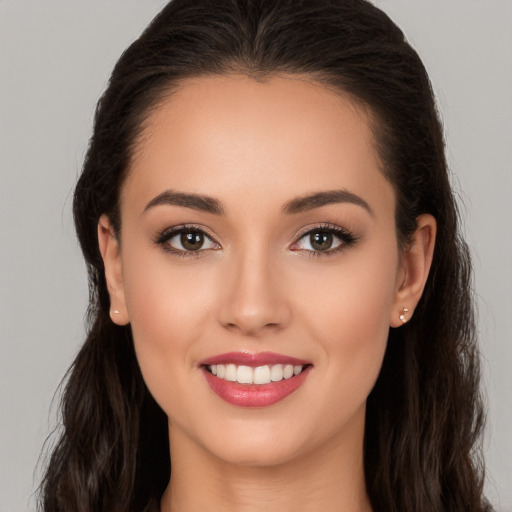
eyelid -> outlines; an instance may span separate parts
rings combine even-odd
[[[359,236],[345,228],[335,224],[325,222],[320,224],[309,225],[301,229],[294,237],[294,242],[289,246],[290,250],[298,252],[303,251],[315,256],[322,255],[330,255],[349,247],[358,241]],[[162,247],[163,250],[182,256],[199,257],[208,251],[221,249],[222,247],[214,235],[211,234],[209,229],[202,225],[186,223],[173,226],[164,229],[155,236],[154,243]],[[193,250],[182,250],[165,244],[176,235],[187,231],[192,232],[198,232],[202,234],[218,247],[212,248]],[[319,231],[325,231],[331,233],[340,240],[339,244],[333,248],[323,251],[299,248],[295,249],[292,248],[306,236]]]
[[[359,236],[347,229],[335,224],[327,223],[321,223],[319,224],[306,226],[300,230],[294,238],[294,242],[290,246],[291,250],[308,252],[312,255],[326,255],[333,254],[356,243],[359,238]],[[325,231],[331,233],[339,239],[342,242],[334,248],[323,251],[318,251],[307,249],[291,249],[295,245],[306,236],[319,231]]]
[[[180,224],[169,227],[157,233],[154,240],[154,243],[162,247],[165,251],[180,255],[181,256],[189,256],[196,257],[207,251],[221,249],[221,244],[217,241],[216,237],[211,234],[208,229],[201,225],[193,224]],[[190,251],[178,249],[171,246],[165,246],[166,243],[175,236],[185,232],[197,232],[202,234],[206,238],[219,247],[212,249],[199,249],[196,251]]]

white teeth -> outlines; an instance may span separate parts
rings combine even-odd
[[[236,379],[238,383],[245,384],[251,384],[253,381],[253,370],[251,367],[245,366],[239,366],[237,372],[237,377]]]
[[[283,366],[281,365],[273,365],[271,369],[271,380],[275,382],[280,381],[283,379]]]
[[[291,378],[301,373],[304,368],[304,365],[267,365],[254,368],[242,365],[238,366],[233,364],[220,364],[207,366],[211,373],[221,379],[242,384],[268,384]]]
[[[254,373],[253,380],[254,384],[268,384],[272,381],[271,380],[270,374],[271,376],[270,367],[268,366],[260,366],[262,367],[257,367],[254,369]]]
[[[237,368],[234,364],[230,364],[226,366],[225,379],[225,380],[230,381],[236,381],[237,373]]]
[[[285,365],[283,369],[283,375],[284,379],[288,379],[292,377],[293,375],[294,369],[293,365]]]

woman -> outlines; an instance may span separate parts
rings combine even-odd
[[[62,407],[64,430],[51,458],[42,489],[42,509],[50,511],[228,510],[489,511],[483,496],[478,444],[483,418],[478,389],[479,374],[470,291],[470,262],[457,225],[457,214],[447,175],[442,134],[428,77],[417,55],[387,16],[364,0],[312,1],[172,1],[120,58],[97,109],[94,132],[75,195],[74,210],[77,231],[88,266],[91,288],[89,335],[70,372]]]

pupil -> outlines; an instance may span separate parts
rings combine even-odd
[[[332,233],[326,232],[316,232],[310,236],[310,241],[311,245],[315,250],[322,251],[328,250],[332,245],[333,241],[333,237]]]
[[[187,250],[192,250],[190,251],[198,250],[202,247],[204,240],[202,233],[192,232],[181,233],[181,243],[183,247]]]

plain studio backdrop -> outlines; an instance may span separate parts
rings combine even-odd
[[[84,338],[83,323],[87,297],[85,270],[75,236],[71,214],[72,193],[90,135],[95,104],[103,90],[116,59],[166,2],[159,0],[0,0],[0,353],[0,512],[23,512],[36,510],[34,494],[41,474],[35,470],[43,443],[56,421],[52,397]],[[473,250],[479,309],[479,329],[489,415],[485,444],[487,467],[486,488],[498,511],[512,511],[512,292],[512,214],[512,0],[375,0],[399,25],[423,59],[432,80],[444,122],[450,164],[469,243]]]

